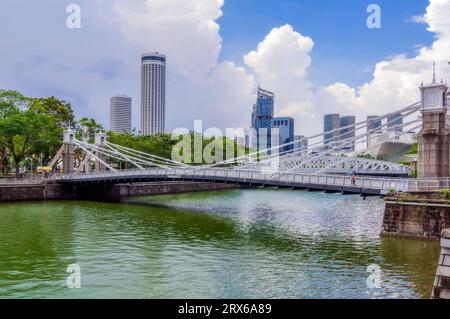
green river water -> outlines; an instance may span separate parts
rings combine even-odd
[[[379,198],[369,198],[364,201],[360,196],[348,196],[285,190],[251,189],[137,198],[128,204],[116,204],[74,201],[15,203],[0,204],[0,298],[429,298],[439,255],[439,243],[396,239],[380,239],[379,235],[385,203]],[[71,264],[78,264],[81,270],[81,289],[67,288],[67,267]],[[367,267],[374,264],[380,267],[379,285],[372,287],[367,285],[368,276]]]

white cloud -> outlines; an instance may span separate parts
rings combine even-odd
[[[362,118],[371,113],[382,114],[418,100],[418,84],[431,79],[431,64],[436,61],[438,75],[444,75],[448,70],[447,62],[450,58],[450,0],[431,0],[425,14],[414,21],[427,23],[429,31],[435,33],[436,39],[430,47],[420,47],[415,57],[400,55],[383,59],[373,69],[373,79],[356,88],[343,83],[336,83],[314,89],[308,78],[308,69],[313,62],[311,56],[315,41],[286,25],[275,28],[250,52],[243,57],[247,70],[227,61],[219,63],[222,41],[218,20],[222,15],[223,0],[95,0],[78,0],[82,10],[82,29],[69,31],[65,26],[66,7],[71,1],[62,1],[55,5],[52,0],[42,0],[37,3],[19,0],[6,2],[0,12],[2,47],[6,47],[0,60],[0,87],[18,89],[29,95],[57,95],[73,103],[78,115],[95,117],[108,124],[109,97],[120,92],[133,96],[134,125],[139,127],[140,100],[139,57],[145,51],[159,51],[168,55],[167,76],[167,127],[192,126],[195,119],[204,119],[206,126],[232,127],[249,125],[251,108],[255,98],[253,94],[257,84],[276,93],[276,115],[291,116],[296,119],[297,133],[312,134],[322,130],[322,115],[329,112],[352,113]],[[21,19],[16,19],[10,12],[21,12]]]
[[[436,33],[436,38],[431,47],[421,47],[415,57],[409,58],[405,55],[399,55],[376,64],[372,80],[357,88],[353,88],[343,83],[336,83],[327,87],[319,89],[316,98],[316,105],[319,106],[324,104],[333,105],[335,110],[343,112],[355,113],[362,118],[370,113],[377,114],[383,114],[413,103],[419,100],[419,92],[418,88],[421,82],[430,82],[432,78],[432,63],[437,62],[437,75],[443,77],[449,72],[447,63],[450,58],[450,22],[448,18],[450,14],[450,0],[431,0],[426,12],[420,21],[428,24],[428,31]]]
[[[138,47],[142,52],[158,50],[167,54],[171,69],[178,74],[185,77],[203,76],[216,66],[222,40],[219,34],[219,26],[216,21],[222,14],[221,8],[224,0],[163,0],[129,1],[113,0],[114,11],[118,14],[121,31],[125,40],[133,46]]]
[[[310,54],[314,46],[313,40],[293,30],[292,25],[285,25],[274,29],[267,35],[263,41],[259,43],[256,50],[251,52],[244,56],[244,61],[252,70],[255,74],[258,84],[264,88],[274,92],[276,97],[275,106],[275,111],[277,115],[294,117],[298,123],[311,114],[312,98],[311,85],[307,78],[307,71],[311,63],[311,59]]]
[[[62,1],[55,5],[52,0],[43,0],[38,3],[29,3],[24,0],[4,3],[0,12],[2,47],[8,48],[0,61],[0,84],[2,88],[17,89],[31,96],[56,95],[71,102],[78,116],[95,117],[108,127],[109,99],[113,94],[127,94],[133,96],[133,125],[139,128],[140,100],[140,55],[145,52],[159,51],[167,55],[167,129],[183,126],[191,128],[195,119],[202,119],[208,127],[214,125],[223,128],[227,126],[248,125],[255,84],[253,77],[231,62],[218,62],[222,41],[217,20],[222,14],[223,0],[80,0],[82,28],[78,30],[66,29],[66,7],[71,1]],[[21,20],[14,18],[11,12],[22,12]]]
[[[202,119],[205,126],[217,126],[221,128],[247,125],[251,110],[252,96],[254,85],[253,77],[231,62],[218,62],[222,41],[219,33],[220,27],[216,21],[222,14],[223,0],[154,0],[125,2],[116,0],[113,5],[114,10],[117,14],[120,28],[123,37],[126,42],[136,48],[137,52],[160,51],[167,55],[168,60],[167,91],[167,114],[169,127],[182,126],[192,127],[195,119]]]
[[[423,16],[419,15],[413,15],[415,16],[411,16],[410,19],[407,20],[407,22],[420,23],[426,23],[426,22]]]

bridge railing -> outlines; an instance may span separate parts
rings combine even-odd
[[[0,185],[6,185],[25,184],[37,184],[41,183],[46,179],[42,176],[36,176],[32,175],[34,176],[28,176],[21,178],[12,177],[4,178],[0,178]]]
[[[450,178],[432,179],[418,179],[357,176],[354,185],[351,176],[347,175],[317,175],[313,174],[263,171],[239,169],[217,168],[151,168],[144,170],[135,169],[115,172],[106,171],[100,172],[76,173],[54,176],[52,178],[58,180],[87,181],[94,180],[140,178],[178,178],[198,180],[199,179],[218,181],[240,182],[260,184],[293,186],[300,185],[312,186],[315,185],[322,185],[342,187],[354,187],[368,189],[379,190],[383,194],[395,191],[407,192],[410,191],[436,191],[444,189],[450,189]]]

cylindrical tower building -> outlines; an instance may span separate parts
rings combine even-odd
[[[153,53],[143,54],[141,58],[141,131],[143,135],[149,135],[161,133],[165,132],[165,90],[166,56],[157,52]]]

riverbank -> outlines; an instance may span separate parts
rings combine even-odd
[[[233,299],[248,298],[430,298],[440,252],[439,243],[379,237],[384,208],[384,201],[374,196],[363,200],[357,195],[344,196],[337,194],[265,188],[188,193],[177,195],[148,196],[148,206],[88,201],[52,201],[4,203],[0,205],[0,238],[3,245],[0,251],[0,298],[229,298]],[[81,267],[81,289],[66,288],[67,268],[72,263]],[[382,271],[380,288],[367,287],[368,268],[378,264]]]
[[[442,231],[450,227],[450,199],[445,198],[445,196],[437,192],[416,192],[414,193],[407,193],[391,194],[385,198],[385,209],[381,234],[382,236],[429,240],[440,240]]]
[[[213,190],[235,189],[240,187],[234,184],[220,184],[204,182],[179,182],[163,181],[151,183],[134,183],[109,185],[105,184],[83,185],[73,185],[61,184],[45,182],[28,183],[0,184],[0,202],[23,201],[56,200],[89,200],[115,202],[120,202],[125,198],[137,196],[173,194],[196,192],[201,192]]]

